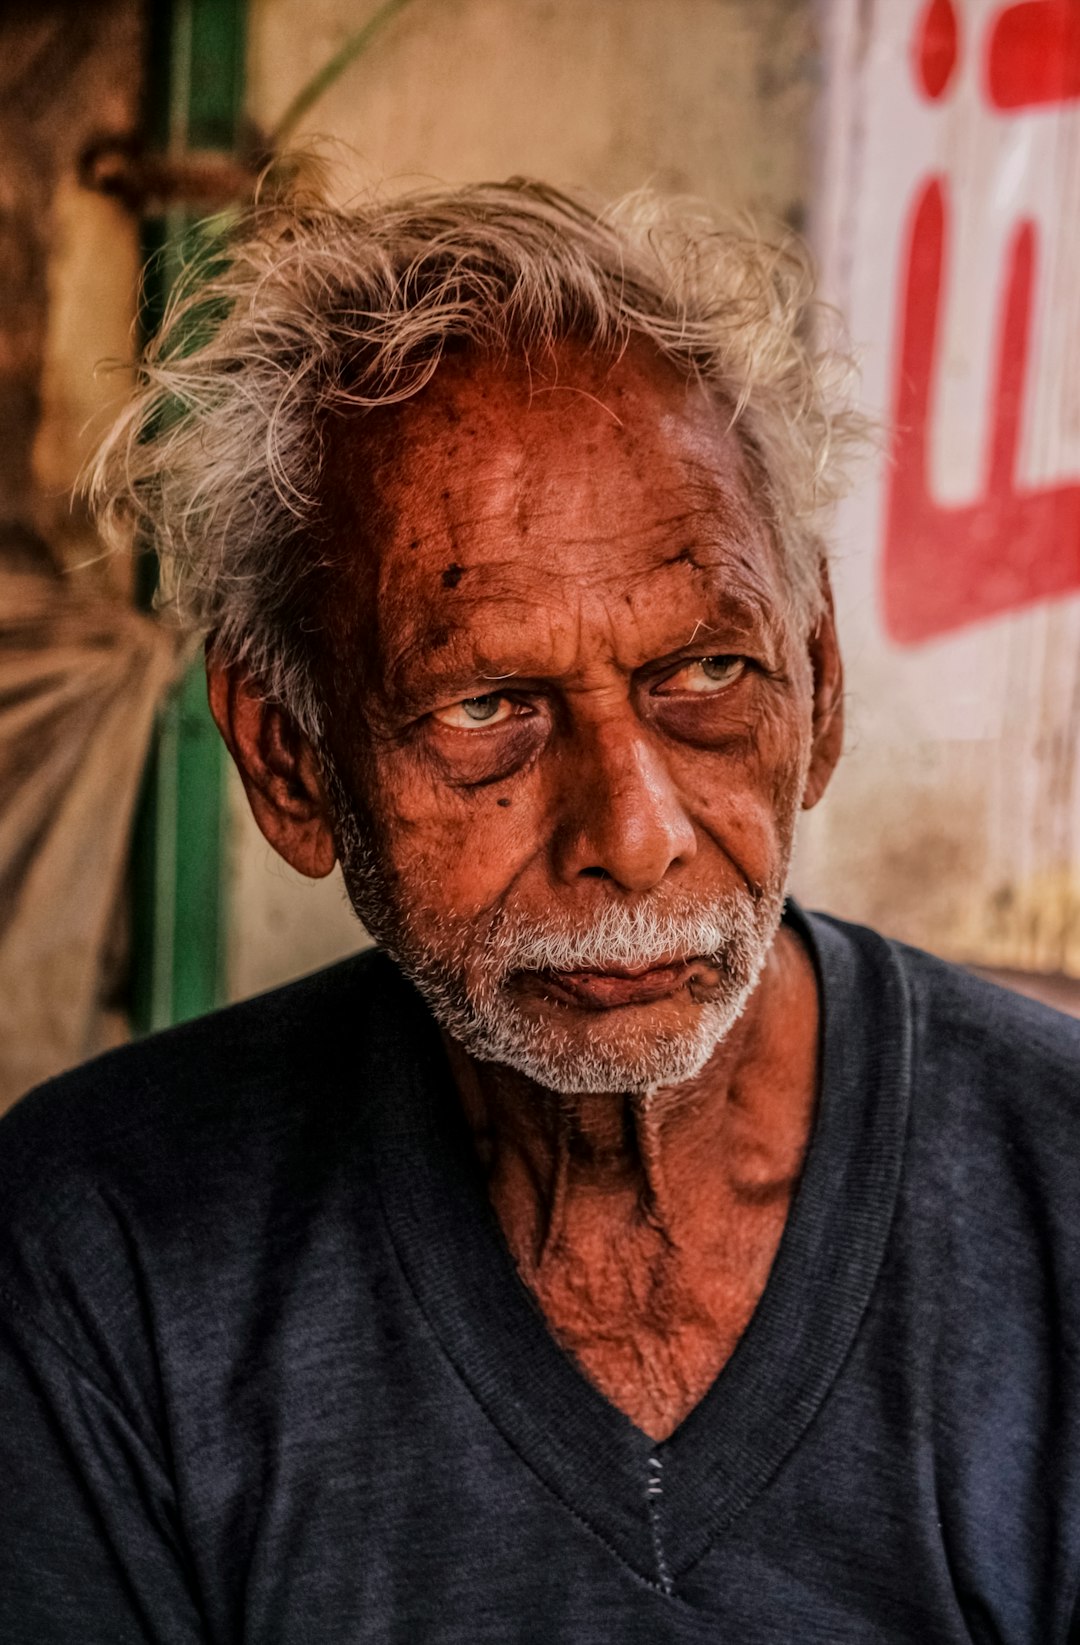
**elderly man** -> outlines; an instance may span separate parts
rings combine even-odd
[[[444,1642],[1023,1645],[1076,1641],[1080,1564],[1078,1027],[918,953],[784,902],[796,815],[821,797],[841,745],[841,675],[816,513],[829,488],[829,445],[843,438],[806,341],[804,273],[792,256],[638,205],[600,218],[545,189],[515,182],[350,211],[275,209],[249,223],[212,280],[181,306],[97,472],[98,498],[153,528],[181,614],[206,633],[211,705],[264,835],[303,874],[323,876],[340,860],[352,903],[380,948],[266,997],[113,1054],[30,1095],[0,1129],[1,1638],[7,1644]]]

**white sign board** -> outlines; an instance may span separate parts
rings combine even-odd
[[[880,425],[880,447],[837,517],[835,581],[848,676],[849,750],[822,809],[807,820],[795,884],[802,898],[958,959],[982,964],[1080,974],[1080,0],[834,0],[827,5],[824,173],[816,237],[825,295],[842,310],[862,363],[862,401]]]

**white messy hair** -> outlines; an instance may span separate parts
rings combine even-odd
[[[184,626],[210,636],[223,662],[243,665],[313,740],[321,734],[315,643],[329,562],[319,536],[319,486],[324,420],[334,408],[390,406],[417,393],[436,371],[445,348],[470,347],[491,357],[535,356],[569,339],[613,356],[638,336],[718,395],[751,461],[760,503],[786,556],[793,609],[811,621],[821,605],[820,511],[838,492],[839,457],[854,423],[833,401],[840,356],[813,343],[812,281],[806,252],[792,235],[776,242],[717,222],[697,208],[641,192],[601,212],[537,182],[513,179],[335,209],[317,199],[256,206],[230,225],[178,285],[161,330],[142,361],[137,392],[106,439],[89,472],[87,491],[106,539],[121,540],[133,526],[161,557],[161,604],[171,606]]]

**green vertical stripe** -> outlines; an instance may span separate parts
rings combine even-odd
[[[224,931],[226,782],[224,750],[206,704],[203,664],[200,657],[162,708],[145,778],[134,844],[131,1007],[135,1030],[147,1032],[210,1010],[225,998]],[[144,119],[149,138],[158,149],[178,156],[188,149],[234,149],[243,111],[244,0],[171,0],[150,6]],[[172,211],[143,225],[143,248],[150,259],[142,293],[141,318],[144,335],[154,334],[193,228],[183,212]],[[148,605],[157,582],[155,562],[148,559],[140,573],[139,598]]]
[[[235,148],[240,134],[243,103],[244,53],[243,0],[190,0],[190,20],[188,61],[189,83],[187,117],[187,140],[189,148],[231,150]]]

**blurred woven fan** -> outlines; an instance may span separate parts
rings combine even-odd
[[[89,1055],[117,1036],[109,1017],[110,968],[107,963],[120,901],[132,815],[157,703],[177,668],[177,635],[119,602],[74,594],[69,582],[18,566],[17,545],[0,545],[0,743],[0,1095],[0,1110],[36,1082]]]

